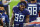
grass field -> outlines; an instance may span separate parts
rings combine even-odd
[[[13,6],[14,6],[18,4],[20,0],[11,0],[10,5],[10,18],[12,15],[12,10]]]

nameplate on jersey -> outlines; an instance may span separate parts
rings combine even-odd
[[[37,6],[37,4],[28,4],[28,6]]]

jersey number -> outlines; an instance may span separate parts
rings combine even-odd
[[[23,22],[24,16],[24,15],[15,14],[15,21]]]
[[[28,7],[28,9],[30,13],[30,15],[37,15],[37,7]]]

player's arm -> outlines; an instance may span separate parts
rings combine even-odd
[[[26,18],[26,23],[29,23],[29,16],[31,15],[27,15]]]
[[[13,12],[10,24],[10,26],[12,26],[14,22],[13,23],[14,19],[14,12]]]
[[[6,18],[5,22],[6,20],[6,26],[9,27],[9,18],[7,14]]]
[[[29,10],[26,10],[26,23],[30,22],[29,21],[29,18],[30,14]]]

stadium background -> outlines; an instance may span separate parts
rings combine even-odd
[[[11,19],[12,15],[12,10],[13,6],[15,6],[21,1],[19,0],[11,0],[10,5],[10,11],[9,15],[10,14],[9,16]]]

